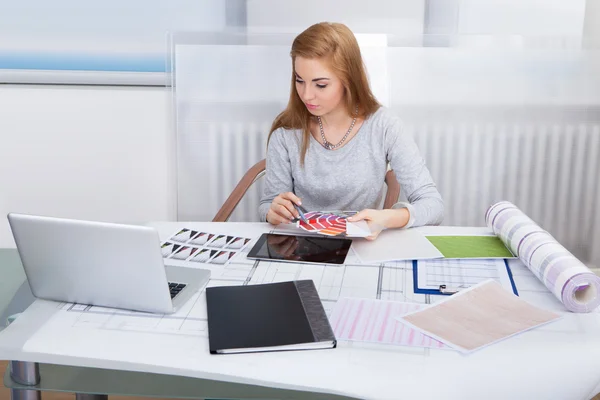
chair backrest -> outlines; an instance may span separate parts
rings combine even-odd
[[[394,204],[397,203],[400,195],[400,186],[395,176],[394,170],[389,169],[385,176],[385,181],[387,188],[386,194],[383,207],[385,209],[391,209]]]
[[[263,159],[251,167],[244,175],[233,190],[232,192],[225,201],[211,222],[226,222],[229,218],[245,194],[254,182],[261,177],[265,173],[266,165],[266,160]]]
[[[245,194],[255,181],[264,175],[266,167],[266,160],[263,159],[250,168],[241,179],[212,220],[214,222],[226,222],[242,199]],[[383,209],[390,209],[398,200],[400,193],[400,186],[394,174],[393,170],[388,170],[385,176],[385,181],[387,188]]]

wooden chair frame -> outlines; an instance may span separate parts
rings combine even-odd
[[[266,160],[263,159],[250,168],[241,179],[215,216],[212,221],[215,222],[226,222],[229,218],[245,194],[255,181],[264,175],[266,167]],[[393,171],[389,169],[385,176],[385,182],[387,186],[387,191],[384,202],[384,209],[390,209],[398,200],[400,193],[400,187]]]

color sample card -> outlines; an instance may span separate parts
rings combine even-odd
[[[194,231],[194,230],[183,228],[172,235],[166,241],[161,244],[161,251],[163,258],[200,263],[206,263],[224,265],[228,264],[231,260],[251,242],[251,238],[240,237],[232,235],[218,234],[207,232]]]
[[[214,255],[216,255],[217,250],[213,250],[206,248],[200,248],[199,250],[194,257],[191,257],[188,261],[204,263],[208,262]]]
[[[236,252],[232,251],[218,251],[209,261],[210,263],[215,264],[226,264],[235,256]]]
[[[198,248],[194,247],[186,246],[181,246],[180,248],[171,255],[171,258],[180,260],[184,260],[190,257],[196,252],[197,252]]]
[[[172,236],[171,239],[172,241],[185,243],[189,241],[192,237],[196,235],[198,232],[188,229],[184,228]]]
[[[192,245],[205,245],[208,240],[210,234],[205,232],[199,232],[189,240],[188,243]]]
[[[245,247],[250,241],[250,239],[246,238],[239,237],[235,237],[225,245],[224,248],[234,250],[239,250]]]
[[[221,248],[225,246],[228,242],[229,241],[233,239],[233,237],[232,236],[220,235],[215,235],[210,242],[207,243],[207,247],[208,246],[216,248]]]
[[[179,244],[173,242],[167,241],[168,242],[164,242],[161,246],[161,251],[164,258],[167,258],[178,251],[182,246],[183,245]]]

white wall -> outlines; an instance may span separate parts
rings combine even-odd
[[[585,21],[583,31],[584,39],[584,43],[590,48],[600,49],[600,1],[596,0],[587,0],[586,4]]]
[[[295,1],[267,0],[247,0],[247,27],[249,32],[289,32],[298,33],[315,23],[325,21],[346,23],[354,32],[365,33],[391,33],[404,36],[419,38],[423,31],[425,0],[370,0],[367,7],[363,0],[347,0],[343,2],[313,0]]]
[[[14,243],[5,215],[9,212],[17,212],[117,222],[138,222],[175,219],[174,138],[170,124],[170,90],[163,88],[149,88],[49,86],[0,86],[0,247],[13,247]]]
[[[463,34],[476,34],[515,35],[561,37],[581,36],[584,17],[586,12],[586,0],[460,0],[457,32]]]

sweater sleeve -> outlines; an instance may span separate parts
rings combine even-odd
[[[272,134],[268,143],[266,161],[266,166],[264,188],[258,210],[259,216],[261,222],[266,222],[266,217],[272,201],[276,197],[281,193],[294,191],[291,163],[289,155],[289,150],[285,143],[284,136],[287,133],[282,129],[278,129]]]
[[[394,116],[390,116],[385,131],[385,146],[388,159],[404,194],[409,202],[398,202],[392,208],[407,208],[410,214],[410,218],[405,228],[427,225],[438,225],[442,222],[444,215],[444,202],[436,186],[412,136],[404,131],[402,121]]]

